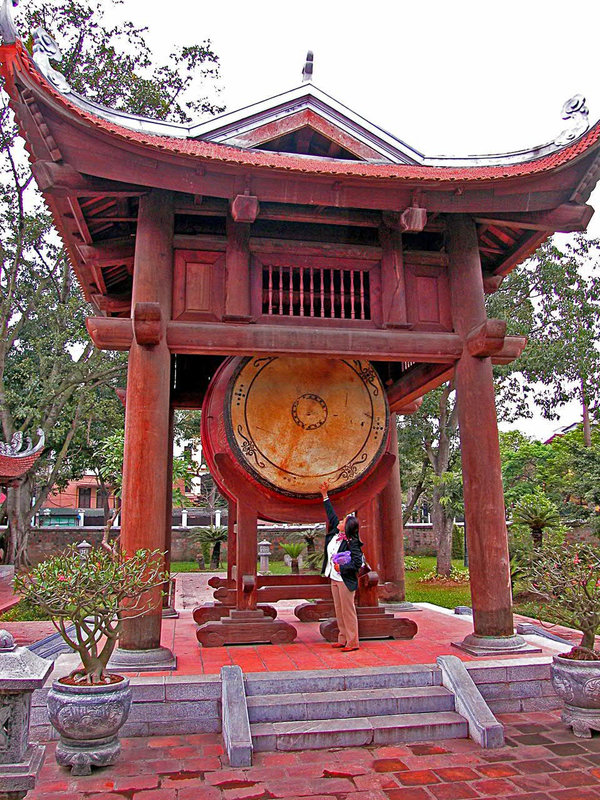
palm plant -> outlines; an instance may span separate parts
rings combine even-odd
[[[190,528],[190,535],[193,540],[201,545],[207,545],[211,548],[210,563],[210,568],[214,570],[218,570],[220,565],[221,555],[221,544],[227,541],[228,529],[224,526],[210,524],[209,526],[194,528]]]
[[[289,542],[287,543],[282,543],[281,547],[291,560],[291,570],[292,574],[299,575],[299,567],[298,558],[303,551],[305,546],[303,543],[295,542]]]
[[[541,491],[537,490],[533,494],[527,495],[518,502],[513,511],[513,523],[529,528],[535,549],[542,547],[544,531],[560,528],[560,517],[556,507]]]

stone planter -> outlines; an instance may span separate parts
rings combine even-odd
[[[562,720],[568,725],[572,727],[574,735],[579,737],[590,738],[592,730],[600,730],[600,661],[584,661],[569,659],[556,655],[551,666],[551,675],[553,687],[560,698],[564,701],[565,705],[562,715]]]
[[[106,766],[115,763],[121,751],[117,733],[127,719],[131,704],[132,694],[128,678],[124,677],[118,682],[105,685],[74,685],[64,684],[60,680],[54,681],[47,700],[49,719],[61,737],[56,750],[56,762],[62,766],[70,766],[73,775],[89,775],[93,766]]]

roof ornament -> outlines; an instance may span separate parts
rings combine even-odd
[[[62,61],[62,54],[56,42],[47,32],[44,28],[40,26],[33,33],[33,60],[40,71],[56,89],[63,93],[67,94],[72,91],[70,86],[64,76],[50,65],[50,58],[54,61]]]
[[[10,444],[0,441],[0,455],[20,458],[32,455],[39,452],[43,447],[45,443],[45,435],[42,429],[38,427],[37,432],[40,441],[33,447],[31,438],[26,437],[26,445],[24,450],[21,450],[23,443],[23,431],[16,431],[11,438]]]
[[[314,60],[314,56],[312,51],[308,51],[302,73],[302,82],[308,82],[312,81],[313,73]]]
[[[565,102],[562,108],[562,119],[569,123],[567,127],[563,130],[555,140],[555,144],[560,145],[566,145],[578,138],[589,128],[589,110],[586,105],[586,98],[582,95],[578,93]]]
[[[19,0],[1,0],[0,11],[0,36],[3,44],[14,44],[17,38],[17,30],[14,22],[13,13],[13,8],[17,7]]]

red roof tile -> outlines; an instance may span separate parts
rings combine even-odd
[[[439,167],[399,164],[376,164],[361,162],[343,162],[327,159],[299,157],[295,155],[253,150],[245,150],[226,145],[189,139],[154,135],[134,131],[106,120],[83,110],[66,96],[56,91],[38,71],[21,43],[0,47],[0,58],[3,51],[2,72],[6,75],[10,68],[9,63],[15,56],[20,68],[48,95],[79,119],[122,140],[137,143],[156,150],[220,163],[281,170],[306,174],[379,179],[398,179],[429,182],[484,181],[525,176],[548,172],[567,164],[588,152],[600,140],[600,121],[572,144],[545,156],[517,164],[471,167]]]

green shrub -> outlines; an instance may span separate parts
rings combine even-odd
[[[432,583],[450,581],[457,584],[465,584],[469,582],[469,569],[458,567],[453,565],[449,576],[441,575],[436,572],[435,569],[419,578],[418,582],[423,583],[427,582]]]
[[[451,555],[452,559],[464,559],[464,528],[454,523],[452,530],[452,536]]]
[[[404,561],[404,566],[406,571],[417,571],[422,567],[419,561],[416,557],[410,556],[405,556]]]

